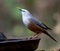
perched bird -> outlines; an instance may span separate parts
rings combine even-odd
[[[58,42],[49,34],[51,33],[47,30],[51,30],[52,29],[48,27],[43,23],[33,16],[31,14],[28,10],[24,9],[18,9],[21,11],[22,15],[22,19],[25,26],[29,28],[27,29],[29,29],[34,32],[36,33],[32,38],[37,36],[41,33],[43,33],[47,35],[56,42]]]

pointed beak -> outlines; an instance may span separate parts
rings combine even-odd
[[[21,11],[22,11],[22,9],[18,9]]]

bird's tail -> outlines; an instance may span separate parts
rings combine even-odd
[[[56,42],[58,41],[56,40],[49,34],[51,34],[47,29],[45,32],[46,36],[47,35]]]

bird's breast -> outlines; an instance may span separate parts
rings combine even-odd
[[[28,27],[28,26],[30,22],[29,19],[31,18],[25,17],[22,18],[24,25]]]
[[[30,24],[29,22],[28,28],[32,31],[36,33],[41,33],[45,30],[44,29],[36,24],[30,19]]]

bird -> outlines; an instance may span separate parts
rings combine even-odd
[[[32,37],[32,38],[38,36],[42,33],[46,34],[48,36],[53,40],[56,42],[58,41],[56,40],[51,36],[49,31],[47,30],[53,30],[47,26],[35,17],[33,16],[32,15],[27,9],[20,9],[22,8],[19,9],[22,15],[22,20],[25,26],[30,30],[35,33]]]

